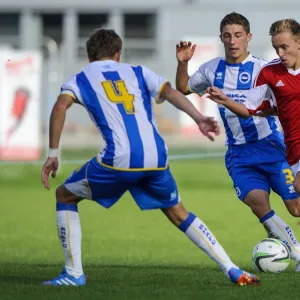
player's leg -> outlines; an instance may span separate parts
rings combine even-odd
[[[187,212],[180,200],[176,182],[169,169],[163,171],[150,173],[145,179],[136,186],[130,189],[130,192],[141,209],[155,209],[160,208],[173,224],[175,225],[185,233],[187,237],[217,263],[228,278],[229,277],[235,283],[243,284],[258,283],[258,278],[239,269],[230,259],[215,237],[203,221],[192,213]]]
[[[248,205],[252,209],[253,213],[257,216],[260,222],[264,227],[269,237],[278,238],[290,247],[291,253],[292,258],[299,262],[300,256],[299,257],[300,251],[299,244],[292,230],[288,224],[281,218],[270,208],[267,213],[266,205],[264,204],[264,209],[260,209],[260,203],[265,203],[269,203],[269,196],[266,192],[262,191],[251,191],[244,200],[244,203]]]
[[[135,179],[129,175],[126,177],[128,182],[123,183],[119,180],[118,171],[107,169],[98,164],[96,159],[92,159],[77,170],[57,189],[56,195],[57,223],[58,233],[65,259],[65,266],[61,275],[51,280],[43,283],[50,285],[68,285],[77,286],[85,284],[85,277],[82,270],[81,251],[81,228],[77,205],[80,200],[85,199],[89,199],[94,200],[107,209],[114,204],[123,194],[127,189],[127,183]]]
[[[57,215],[56,220],[57,225],[58,235],[64,255],[65,263],[65,271],[70,275],[76,278],[78,278],[83,275],[82,261],[81,256],[81,240],[82,236],[80,220],[78,210],[78,203],[84,198],[79,197],[67,190],[65,186],[62,185],[57,188],[56,193],[56,211]]]
[[[291,167],[292,173],[293,171],[293,176],[295,177],[294,186],[296,192],[300,195],[300,161],[298,162],[292,166]]]
[[[286,161],[269,164],[264,164],[259,167],[265,173],[268,178],[271,187],[283,200],[287,208],[292,215],[297,215],[297,210],[299,206],[299,202],[300,200],[298,194],[294,190],[293,183],[294,179],[293,174],[289,166]],[[300,263],[300,245],[293,231],[289,225],[273,211],[269,213],[261,219],[262,224],[264,225],[270,236],[276,237],[283,241],[286,245],[287,244],[291,252],[291,258]]]
[[[251,210],[255,216],[259,219],[263,218],[264,216],[268,214],[271,210],[269,199],[269,194],[266,190],[255,189],[250,191],[249,192],[243,200],[243,203],[247,205]]]
[[[293,168],[295,172],[291,169],[287,162],[278,163],[273,166],[273,171],[271,176],[272,184],[274,186],[273,190],[279,195],[281,196],[284,201],[286,207],[292,216],[296,217],[300,217],[300,199],[299,195],[300,189],[300,175],[297,170],[300,166],[300,164],[296,164]]]
[[[246,144],[241,147],[229,147],[226,153],[225,160],[225,164],[228,172],[232,179],[237,196],[242,202],[248,206],[257,217],[259,219],[271,211],[269,200],[270,186],[266,177],[262,172],[258,172],[255,167],[260,156],[257,150],[258,146],[254,144],[252,146]]]
[[[236,194],[239,199],[250,208],[254,215],[259,219],[261,218],[271,211],[269,199],[270,187],[267,177],[261,172],[251,165],[250,166],[237,164],[228,166],[226,163],[228,172],[232,179]]]
[[[227,277],[233,282],[241,285],[252,284],[258,284],[259,280],[256,276],[242,270],[234,264],[222,246],[205,223],[198,217],[192,213],[188,213],[182,203],[179,203],[174,206],[162,209],[163,212],[173,224],[179,228],[195,245],[206,253],[210,258],[216,262]]]
[[[269,201],[270,186],[278,191],[282,185],[282,182],[285,188],[284,192],[287,197],[291,197],[285,183],[285,177],[280,175],[281,171],[274,163],[270,164],[261,165],[260,168],[256,167],[251,167],[231,166],[229,170],[235,187],[238,198],[244,202],[249,207],[259,220],[264,227],[269,237],[274,237],[279,239],[289,246],[292,258],[299,262],[300,257],[299,256],[298,243],[296,239],[293,241],[295,235],[289,226],[271,209]],[[280,177],[280,179],[270,176],[273,174]],[[291,195],[297,198],[297,195]]]
[[[296,217],[300,217],[300,197],[296,198],[298,199],[286,200],[285,199],[284,203],[287,209],[292,216]]]
[[[51,280],[45,282],[42,284],[58,286],[62,285],[77,286],[85,285],[85,277],[83,273],[81,253],[81,239],[82,237],[80,220],[78,210],[78,203],[83,199],[88,197],[89,191],[83,187],[82,183],[86,180],[86,170],[89,163],[86,163],[80,168],[74,171],[72,175],[66,180],[65,184],[59,186],[56,190],[56,223],[58,232],[58,236],[63,251],[65,264],[62,273],[57,277]],[[70,190],[66,189],[66,185],[70,185]]]

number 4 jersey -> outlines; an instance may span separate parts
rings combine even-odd
[[[155,118],[152,98],[155,98],[157,103],[163,102],[160,96],[161,90],[168,81],[144,66],[134,66],[109,60],[104,61],[96,61],[89,64],[79,73],[71,77],[62,85],[61,94],[68,94],[86,108],[92,120],[102,135],[106,143],[105,147],[98,155],[98,162],[105,166],[116,169],[139,169],[143,170],[147,169],[154,170],[167,168],[167,148],[165,143],[158,131]]]

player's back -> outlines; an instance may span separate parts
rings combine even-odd
[[[167,149],[164,141],[160,135],[157,128],[153,107],[152,98],[159,98],[161,89],[167,81],[150,70],[142,66],[133,66],[128,64],[120,63],[110,60],[104,61],[96,61],[89,64],[79,73],[71,78],[63,85],[62,89],[66,91],[71,90],[75,95],[78,101],[85,106],[91,118],[101,133],[106,143],[105,147],[98,157],[99,162],[103,165],[118,169],[164,169],[167,165]]]

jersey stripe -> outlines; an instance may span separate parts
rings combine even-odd
[[[142,141],[135,116],[132,114],[128,114],[125,110],[124,105],[121,103],[116,104],[121,115],[123,119],[127,133],[130,145],[130,161],[129,168],[144,168],[144,149]],[[109,71],[105,72],[101,72],[106,80],[110,80],[114,86],[115,90],[117,91],[115,84],[116,81],[120,81],[121,79],[117,71]],[[139,151],[135,150],[139,149]]]
[[[254,62],[250,61],[242,65],[240,65],[238,74],[236,90],[248,90],[251,88],[252,82],[252,76],[254,68]]]
[[[237,81],[237,85],[236,89],[239,90],[248,90],[251,88],[252,82],[252,76],[254,68],[254,62],[250,61],[243,65],[240,65],[238,75]],[[239,117],[238,117],[240,125],[244,135],[246,143],[247,142],[253,141],[258,139],[258,134],[257,129],[254,122],[253,117],[246,119]]]
[[[269,125],[272,132],[276,130],[277,130],[276,118],[272,116],[270,116],[266,117],[267,120]]]
[[[215,72],[214,77],[214,86],[218,87],[219,89],[223,89],[224,87],[225,78],[226,68],[226,63],[224,60],[220,60]],[[219,110],[225,129],[227,136],[227,141],[229,144],[233,144],[237,141],[236,140],[233,136],[233,132],[231,130],[226,117],[226,113],[225,108],[223,108],[219,106]]]
[[[147,117],[152,126],[156,145],[157,149],[158,157],[158,168],[162,168],[166,166],[167,158],[167,153],[164,140],[162,139],[152,121],[153,112],[152,111],[152,106],[151,97],[149,92],[143,75],[142,69],[139,65],[138,67],[132,67],[133,70],[137,78],[138,82],[139,89],[141,90],[144,107],[147,113]]]
[[[219,89],[223,89],[224,85],[225,76],[226,66],[226,62],[224,60],[220,60],[216,70],[215,73],[214,82],[214,86],[218,87]]]
[[[249,118],[250,119],[245,119],[241,117],[238,117],[240,125],[244,135],[245,139],[246,142],[250,142],[256,140],[258,140],[258,134],[257,129],[254,122],[253,117]]]
[[[109,165],[113,165],[113,162],[115,154],[115,147],[112,130],[110,128],[96,93],[91,85],[84,72],[80,72],[76,77],[76,82],[79,89],[84,102],[84,104],[88,111],[91,117],[92,117],[99,128],[98,128],[103,135],[106,143],[106,147],[103,151],[104,155],[102,159],[103,163]]]
[[[225,117],[225,112],[226,114],[225,108],[219,107],[219,111],[224,124],[225,130],[227,137],[227,143],[230,144],[234,144],[236,143],[236,139],[233,136],[232,130],[231,132],[226,116]]]

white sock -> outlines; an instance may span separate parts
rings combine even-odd
[[[218,264],[226,276],[228,277],[228,271],[232,268],[238,268],[231,260],[223,248],[203,221],[191,213],[190,213],[188,217],[179,227],[188,237],[195,244],[201,249],[213,260]]]
[[[300,261],[300,245],[294,234],[292,230],[280,217],[276,215],[274,211],[272,210],[262,218],[260,220],[267,232],[269,237],[272,237],[277,238],[284,242],[286,244],[287,244],[290,250],[291,254],[291,258],[297,261]]]
[[[64,255],[65,261],[65,268],[68,274],[76,278],[80,277],[83,273],[81,257],[81,226],[78,212],[77,211],[77,205],[73,204],[65,204],[57,203],[57,224],[58,234],[61,244]]]

